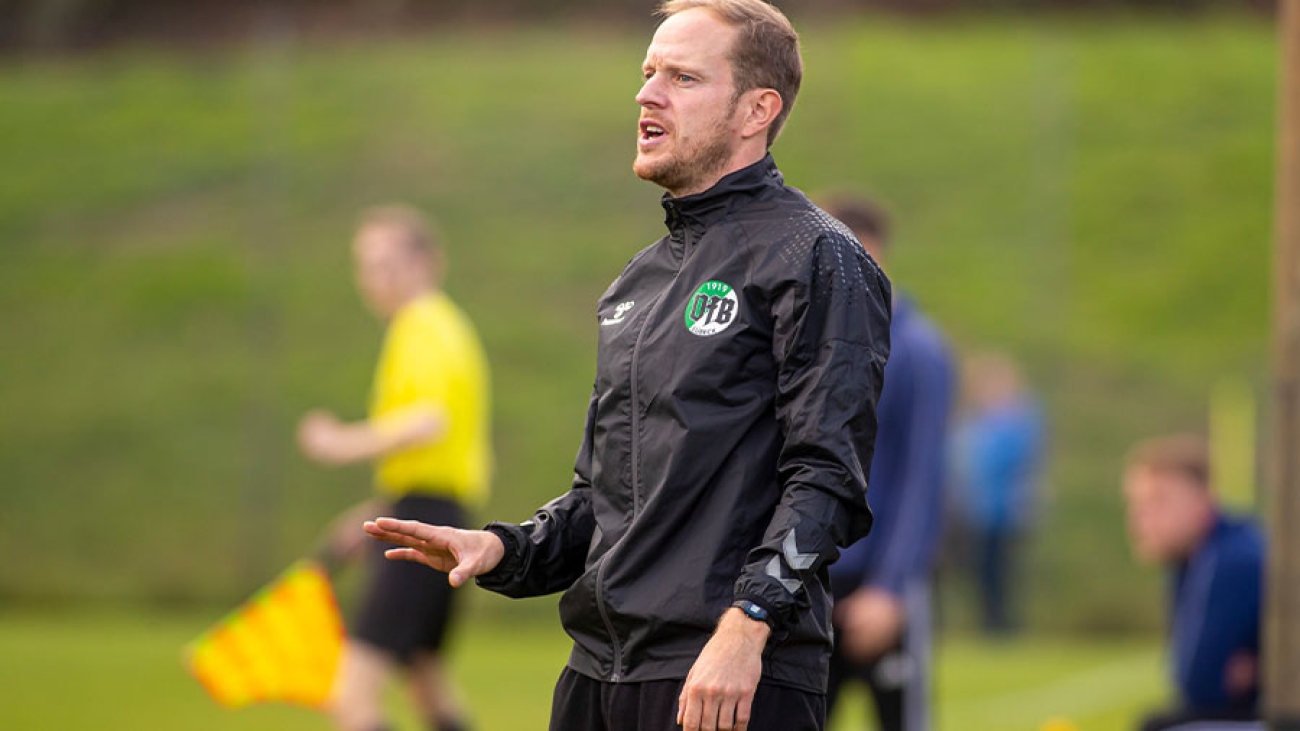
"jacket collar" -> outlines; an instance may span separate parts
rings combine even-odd
[[[703,229],[720,220],[739,205],[756,197],[766,190],[783,187],[783,177],[769,152],[759,161],[723,177],[712,187],[702,192],[677,198],[665,194],[660,202],[665,210],[665,223],[671,233],[678,233],[682,228]]]

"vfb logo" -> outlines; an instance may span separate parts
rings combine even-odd
[[[731,286],[721,281],[711,280],[699,286],[688,302],[685,312],[685,323],[690,332],[699,336],[710,336],[726,330],[737,318],[739,307],[737,295]]]

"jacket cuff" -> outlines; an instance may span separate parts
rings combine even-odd
[[[783,625],[774,607],[767,601],[760,596],[752,595],[737,595],[734,600],[732,606],[734,607],[743,602],[750,602],[763,610],[766,614],[766,622],[774,633]]]
[[[750,581],[743,577],[738,581],[733,597],[733,602],[750,601],[767,611],[774,638],[782,639],[788,632],[789,628],[798,623],[799,602],[792,599],[783,587],[766,585],[760,582]],[[783,595],[779,597],[774,594],[779,593]]]
[[[476,583],[482,588],[493,591],[499,591],[513,583],[523,566],[523,557],[520,549],[519,526],[505,523],[496,522],[486,525],[483,530],[494,534],[503,542],[504,553],[500,562],[491,570],[476,577]]]

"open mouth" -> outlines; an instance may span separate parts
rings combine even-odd
[[[648,121],[642,121],[639,126],[641,142],[650,142],[660,138],[667,134],[665,129],[657,123]]]

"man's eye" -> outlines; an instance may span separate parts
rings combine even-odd
[[[696,80],[693,76],[686,74],[678,74],[677,78],[679,82],[686,83],[692,82]]]

